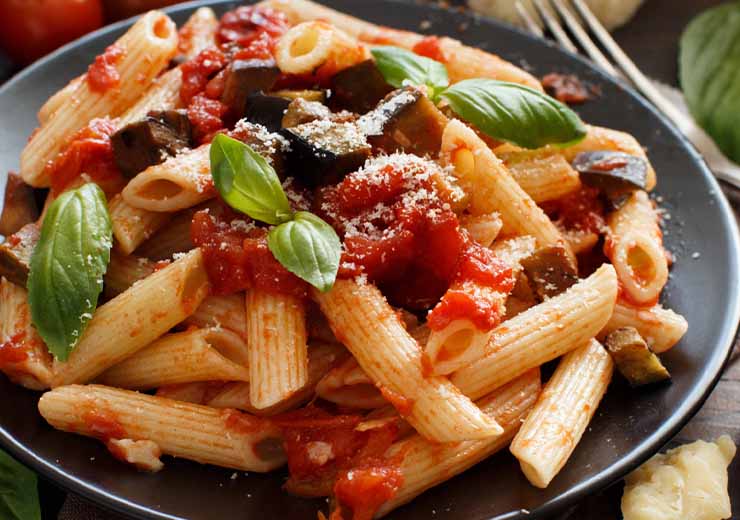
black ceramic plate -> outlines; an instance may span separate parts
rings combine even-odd
[[[570,461],[546,491],[530,487],[507,452],[499,454],[393,513],[392,518],[425,519],[436,513],[439,517],[471,520],[544,517],[615,481],[662,447],[699,408],[716,382],[729,353],[740,315],[738,230],[728,205],[700,157],[662,118],[639,97],[599,73],[584,61],[502,25],[457,13],[395,1],[379,0],[330,0],[329,5],[375,22],[413,30],[432,22],[427,32],[450,35],[496,53],[541,75],[553,71],[568,71],[601,86],[603,97],[577,108],[585,121],[631,132],[647,149],[659,177],[657,193],[671,217],[666,219],[665,240],[676,259],[663,302],[688,318],[691,327],[682,342],[662,357],[674,378],[670,384],[634,392],[616,380]],[[247,474],[170,459],[162,472],[153,475],[141,474],[115,461],[98,442],[52,430],[36,412],[37,395],[15,386],[0,377],[0,442],[19,459],[54,481],[109,508],[138,518],[211,520],[230,517],[251,518],[311,519],[326,502],[289,497],[281,489],[285,474]],[[84,70],[93,58],[125,30],[130,21],[97,32],[70,45],[28,68],[0,90],[0,172],[16,168],[21,149],[35,125],[35,113],[48,96]],[[182,23],[195,6],[191,3],[169,11],[178,23]],[[210,2],[220,14],[234,3]]]

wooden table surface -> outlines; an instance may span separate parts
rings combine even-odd
[[[619,43],[645,73],[668,84],[677,85],[677,63],[678,39],[683,29],[691,18],[706,8],[723,3],[722,0],[647,0],[633,21],[626,26],[616,31],[615,36]],[[672,444],[688,442],[701,438],[706,440],[713,439],[722,434],[730,434],[736,445],[740,446],[740,341],[736,341],[734,351],[725,369],[721,380],[701,410],[679,433]],[[621,485],[615,485],[598,495],[591,497],[571,510],[559,516],[557,520],[583,520],[597,518],[601,520],[620,520],[619,503],[622,490]],[[740,520],[740,455],[730,467],[730,488],[734,512],[733,519]],[[733,203],[736,215],[740,220],[740,192],[729,188],[725,191]],[[50,498],[59,493],[43,483],[42,494]],[[0,61],[0,69],[8,66]]]

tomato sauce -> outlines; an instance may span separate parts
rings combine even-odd
[[[7,341],[0,344],[0,368],[4,369],[24,361],[28,358],[28,350],[25,344],[25,332],[21,331],[10,337]]]
[[[382,395],[388,402],[392,404],[402,417],[407,417],[412,413],[414,405],[414,400],[406,397],[384,386],[380,386],[380,391]]]
[[[52,192],[57,195],[69,187],[84,173],[94,182],[98,184],[108,193],[116,192],[125,185],[125,180],[115,164],[110,137],[117,129],[113,121],[107,118],[93,120],[73,135],[63,150],[51,161],[46,166],[46,170],[51,179]]]
[[[380,507],[394,496],[403,483],[403,476],[399,468],[394,465],[390,465],[383,459],[365,461],[364,466],[354,468],[344,473],[337,480],[333,489],[335,497],[342,509],[347,508],[352,512],[351,520],[371,520]],[[331,518],[337,518],[333,514]]]
[[[380,459],[399,434],[396,422],[389,422],[377,428],[361,431],[356,429],[363,419],[360,415],[334,415],[317,407],[311,406],[305,408],[278,415],[271,419],[282,431],[284,448],[287,455],[290,478],[286,486],[292,492],[306,496],[330,496],[335,483],[346,472],[362,466],[371,460],[377,460],[376,465],[380,467],[391,463]]]
[[[548,215],[555,217],[564,228],[578,231],[600,233],[605,229],[605,209],[597,188],[587,186],[583,186],[580,190],[556,200],[543,203],[543,208]]]
[[[205,261],[206,269],[215,294],[228,294],[251,288],[292,295],[302,298],[307,297],[307,284],[288,271],[274,258],[267,245],[265,228],[258,227],[247,217],[236,213],[225,206],[218,211],[200,211],[194,215],[191,228],[191,236],[194,244],[201,248]]]
[[[107,410],[99,409],[92,409],[87,411],[83,414],[82,419],[86,426],[89,434],[105,442],[111,439],[122,439],[128,437],[124,428],[117,419],[113,413]]]
[[[443,63],[447,61],[442,50],[440,43],[440,38],[436,36],[427,36],[413,47],[413,52],[419,55],[427,57]]]
[[[286,13],[262,6],[243,6],[226,13],[221,19],[216,32],[216,39],[219,45],[223,46],[235,43],[242,47],[248,47],[252,41],[261,38],[262,33],[267,34],[272,40],[276,40],[290,28]]]
[[[93,92],[103,93],[110,89],[118,86],[121,78],[116,66],[123,58],[126,54],[125,49],[115,43],[106,48],[104,53],[96,57],[93,63],[89,66],[86,78],[89,87]]]

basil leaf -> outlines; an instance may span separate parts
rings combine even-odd
[[[267,237],[268,246],[274,256],[286,269],[323,292],[328,291],[334,284],[338,270],[341,253],[341,244],[339,238],[333,228],[319,217],[310,213],[302,211],[295,213],[293,220],[272,228]]]
[[[721,150],[734,161],[740,162],[740,126],[737,121],[740,117],[740,82],[738,76],[740,63],[740,3],[732,2],[707,10],[690,22],[680,40],[679,67],[680,82],[688,107],[699,125],[714,139]]]
[[[541,92],[519,84],[487,79],[469,79],[455,84],[441,93],[440,97],[446,100],[454,112],[486,134],[498,140],[510,142],[525,148],[538,148],[548,144],[569,145],[581,140],[586,134],[585,126],[576,113],[560,102]]]
[[[0,449],[0,517],[4,520],[41,520],[41,513],[37,485],[37,478],[34,473],[4,452]]]
[[[370,50],[376,61],[376,65],[384,77],[387,83],[397,88],[408,85],[425,85],[431,89],[430,97],[435,98],[438,93],[450,84],[445,65],[437,61],[398,47],[388,46],[379,46]]]
[[[233,208],[246,214],[256,220],[275,225],[290,220],[292,213],[290,205],[276,173],[263,157],[246,144],[222,134],[218,134],[213,140],[210,147],[210,158],[211,172],[215,185],[223,199]]]
[[[39,240],[32,254],[28,281],[29,301],[33,324],[51,352],[58,360],[65,361],[80,339],[97,305],[98,298],[103,286],[103,278],[108,266],[112,241],[112,230],[104,193],[96,184],[86,184],[79,188],[63,193],[51,205],[44,219]]]

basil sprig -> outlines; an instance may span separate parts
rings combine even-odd
[[[4,520],[41,520],[41,513],[37,485],[37,478],[34,473],[4,452],[0,449],[0,517]]]
[[[97,185],[91,183],[62,194],[52,203],[44,219],[39,241],[31,258],[28,282],[29,300],[33,324],[50,351],[58,360],[65,361],[80,339],[96,307],[109,261],[112,242],[112,230],[104,193]]]
[[[276,173],[266,160],[244,143],[219,133],[212,141],[210,154],[212,175],[216,186],[223,199],[233,208],[255,219],[275,226],[268,234],[267,241],[268,247],[276,259],[289,271],[323,292],[328,291],[334,284],[338,270],[341,253],[341,242],[333,228],[319,217],[307,212],[293,212]]]
[[[449,85],[447,70],[444,64],[432,59],[418,55],[408,50],[392,46],[381,46],[372,48],[371,52],[376,61],[376,65],[388,83],[397,89],[407,85],[426,85],[431,90],[430,97],[434,98],[440,92]]]
[[[477,127],[480,131],[498,140],[510,142],[525,148],[538,148],[548,144],[571,145],[586,136],[586,127],[576,113],[562,103],[539,91],[519,84],[488,79],[471,79],[462,81],[448,87],[447,73],[444,64],[396,47],[381,47],[372,51],[378,68],[388,83],[397,88],[406,85],[425,85],[431,88],[430,98],[434,101],[444,99],[458,116]]]
[[[550,144],[570,145],[584,138],[586,134],[585,126],[578,116],[564,104],[549,96],[529,87],[519,84],[488,79],[468,79],[455,84],[440,94],[441,98],[447,101],[454,112],[484,133],[496,139],[513,143],[524,148],[537,148]]]

